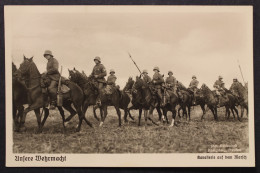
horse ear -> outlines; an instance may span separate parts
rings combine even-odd
[[[32,61],[34,56],[33,56],[28,60]]]
[[[27,59],[24,54],[23,56],[25,61]]]
[[[77,70],[75,68],[75,66],[73,70]]]

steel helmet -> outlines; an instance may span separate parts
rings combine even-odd
[[[101,58],[98,56],[97,55],[94,59],[94,61],[97,60],[100,62],[101,62]]]
[[[195,78],[196,80],[196,76],[194,75],[193,74],[192,79]]]
[[[44,55],[42,56],[49,55],[53,57],[52,51],[48,50],[45,50]]]
[[[173,73],[170,69],[170,71],[168,71],[168,75],[170,73],[174,74]]]
[[[148,71],[147,70],[143,70],[143,74],[144,73],[148,74]]]
[[[153,71],[156,70],[159,72],[160,72],[159,67],[155,67],[154,66]]]
[[[223,77],[221,76],[219,76],[219,79],[223,79]]]
[[[110,69],[110,73],[114,72],[115,73],[114,69]]]
[[[232,79],[234,80],[238,81],[237,80],[236,76],[235,78]]]

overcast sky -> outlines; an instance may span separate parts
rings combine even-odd
[[[52,51],[55,57],[63,67],[63,76],[68,77],[68,69],[75,67],[79,70],[84,70],[86,74],[90,74],[94,65],[93,58],[99,55],[108,72],[112,68],[116,71],[117,83],[123,88],[129,76],[138,76],[138,71],[129,58],[127,52],[130,52],[141,70],[146,69],[152,77],[153,67],[157,65],[165,76],[168,70],[172,70],[176,78],[187,86],[191,80],[191,75],[196,75],[201,84],[205,83],[211,88],[218,76],[222,75],[228,88],[232,82],[233,77],[237,77],[242,82],[237,60],[239,60],[246,82],[252,75],[252,12],[250,7],[215,7],[151,6],[139,6],[97,7],[93,6],[69,7],[61,6],[57,7],[37,6],[18,7],[5,7],[5,26],[8,31],[6,38],[10,44],[5,45],[10,48],[13,61],[18,67],[23,59],[23,54],[28,57],[34,56],[34,60],[40,71],[45,72],[47,60],[43,57],[43,53],[47,49]]]

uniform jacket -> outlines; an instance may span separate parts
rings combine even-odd
[[[193,89],[198,87],[199,81],[195,79],[194,79],[190,82],[189,87],[190,88],[192,88]]]
[[[115,86],[115,83],[117,78],[114,74],[112,75],[113,74],[109,75],[107,79],[107,83],[108,85],[112,85]]]
[[[168,76],[166,79],[166,84],[170,84],[171,87],[175,87],[176,83],[176,78],[173,76]]]
[[[143,80],[147,83],[151,82],[151,80],[150,76],[149,76],[145,74],[144,76],[143,74]]]
[[[154,85],[155,85],[156,88],[161,88],[161,84],[165,81],[164,80],[162,76],[159,72],[155,72],[153,76],[153,81],[155,81]]]
[[[58,70],[59,64],[57,60],[55,58],[51,57],[48,61],[47,66],[47,73],[48,77],[52,80],[58,81],[60,77],[59,71]]]
[[[92,76],[97,75],[98,75],[97,81],[100,82],[105,83],[106,81],[104,77],[107,75],[106,69],[105,69],[104,65],[99,63],[100,64],[97,64],[95,65],[91,74]]]
[[[213,86],[215,88],[224,88],[224,82],[219,80],[216,80],[216,81]]]
[[[235,87],[239,85],[243,85],[239,82],[233,82],[230,88],[230,90],[234,90]]]

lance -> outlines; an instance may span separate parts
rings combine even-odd
[[[133,59],[130,53],[128,52],[130,58],[137,68],[140,73],[141,74],[142,74],[141,70],[139,68],[136,63]]]
[[[244,78],[243,75],[242,70],[240,66],[239,60],[237,60],[240,71],[244,84],[245,84]]]

